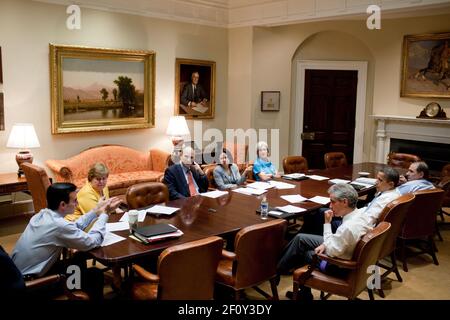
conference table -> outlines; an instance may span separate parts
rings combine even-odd
[[[208,198],[200,195],[193,197],[166,202],[167,206],[179,208],[177,212],[169,216],[155,216],[148,214],[140,226],[161,223],[170,223],[185,233],[180,238],[149,244],[145,244],[129,237],[129,230],[113,232],[127,239],[111,245],[89,251],[90,256],[104,265],[112,268],[114,277],[113,283],[119,289],[122,282],[121,267],[127,270],[132,263],[143,258],[159,255],[166,248],[176,245],[213,236],[231,237],[241,229],[248,226],[261,223],[268,220],[262,220],[257,212],[263,195],[258,196],[243,194],[228,190],[228,193],[218,198]],[[320,181],[309,179],[299,181],[280,179],[279,180],[287,183],[294,184],[296,188],[288,189],[270,189],[265,194],[270,207],[283,206],[290,203],[279,197],[282,195],[299,194],[307,199],[316,196],[329,197],[327,191],[330,186],[329,180]],[[318,170],[310,170],[307,174],[324,176],[332,179],[336,178],[350,180],[354,180],[359,177],[358,172],[368,172],[370,178],[375,178],[378,171],[387,165],[383,164],[372,163],[361,163],[337,168]],[[294,216],[299,217],[306,213],[320,208],[324,205],[308,201],[293,204],[306,210]],[[375,187],[370,187],[358,192],[360,196],[375,192]],[[117,222],[121,218],[121,214],[110,215],[109,222]]]

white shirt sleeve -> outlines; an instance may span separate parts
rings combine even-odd
[[[356,244],[359,239],[355,239],[353,232],[349,228],[343,227],[338,228],[335,234],[331,234],[326,236],[325,229],[326,223],[324,226],[324,240],[325,252],[329,257],[334,257],[349,258],[344,256],[345,253],[353,250]],[[331,226],[330,231],[331,233]]]

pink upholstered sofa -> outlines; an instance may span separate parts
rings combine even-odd
[[[124,194],[129,186],[142,182],[155,181],[159,181],[164,173],[170,154],[164,151],[152,148],[149,152],[145,153],[126,147],[118,145],[103,145],[90,148],[68,159],[62,160],[47,160],[46,164],[53,172],[57,182],[71,182],[81,188],[86,182],[88,170],[95,162],[102,162],[108,167],[109,171],[108,185],[111,196],[116,195]]]

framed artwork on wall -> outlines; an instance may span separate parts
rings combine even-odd
[[[212,61],[208,61],[177,58],[175,68],[176,73],[175,78],[175,115],[182,115],[189,119],[195,118],[202,119],[210,119],[215,117],[215,71],[216,63]]]
[[[280,91],[262,91],[261,94],[261,111],[280,111]]]
[[[155,77],[155,53],[151,51],[125,50],[82,47],[50,44],[50,53],[52,134],[111,130],[147,128],[153,127],[155,123],[154,107]]]
[[[446,33],[413,35],[408,35],[404,37],[403,46],[403,65],[401,85],[401,97],[449,98],[450,98],[450,32]]]

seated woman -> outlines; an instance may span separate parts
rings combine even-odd
[[[237,186],[245,183],[247,176],[252,170],[252,166],[247,167],[241,176],[238,169],[237,165],[230,162],[231,155],[227,149],[223,149],[223,150],[219,158],[220,162],[215,168],[213,173],[214,179],[218,189],[222,190],[226,190],[236,188]]]
[[[107,186],[107,182],[109,171],[106,166],[102,163],[95,163],[88,172],[88,182],[81,188],[77,194],[78,205],[73,214],[66,215],[65,219],[69,221],[74,221],[86,213],[95,208],[100,199],[104,197],[105,199],[109,199],[109,190]]]
[[[267,143],[263,141],[259,141],[257,145],[257,158],[253,166],[253,171],[256,181],[267,181],[275,177],[278,178],[280,177],[276,169],[269,159],[269,149]]]

